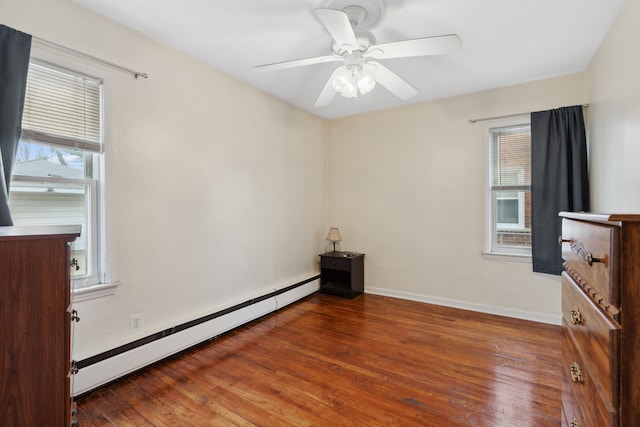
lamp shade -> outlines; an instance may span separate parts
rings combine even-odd
[[[329,231],[327,235],[326,240],[332,242],[340,242],[342,239],[338,228],[332,227]]]

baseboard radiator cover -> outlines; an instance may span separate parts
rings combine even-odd
[[[304,281],[236,305],[196,320],[179,325],[80,361],[74,362],[78,370],[73,379],[72,395],[76,397],[87,393],[99,387],[156,362],[211,339],[263,316],[278,310],[319,290],[319,275]]]

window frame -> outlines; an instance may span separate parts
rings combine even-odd
[[[503,128],[523,126],[530,126],[530,114],[523,114],[506,119],[491,121],[484,125],[483,134],[485,146],[485,234],[484,248],[482,255],[484,259],[504,261],[511,261],[531,263],[531,248],[519,248],[515,246],[510,247],[506,246],[497,246],[495,243],[498,223],[497,222],[497,197],[494,196],[492,186],[493,171],[492,166],[492,139],[491,130],[497,128]],[[524,209],[520,209],[519,212],[519,223],[517,227],[506,223],[501,229],[513,230],[515,231],[524,229]],[[501,190],[518,192],[519,207],[524,208],[524,194],[521,189],[513,187],[513,189]],[[522,223],[522,227],[518,226]]]
[[[112,83],[115,79],[110,72],[93,64],[70,55],[65,55],[34,44],[31,49],[30,62],[33,61],[46,64],[82,74],[102,80],[102,149],[100,153],[92,154],[93,158],[91,167],[95,169],[93,179],[80,179],[48,178],[47,182],[58,180],[61,184],[76,184],[83,183],[90,186],[90,197],[94,198],[92,205],[95,211],[89,221],[92,232],[95,254],[92,258],[94,277],[71,279],[72,301],[77,302],[114,294],[120,283],[117,279],[117,274],[115,262],[115,243],[111,231],[114,226],[113,220],[114,202],[111,174],[113,151],[111,139]],[[34,177],[14,176],[18,182],[39,182],[43,181],[41,177]]]

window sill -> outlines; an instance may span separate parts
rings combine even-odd
[[[112,283],[100,284],[96,285],[79,289],[72,292],[72,302],[75,303],[92,299],[99,298],[115,294],[116,289],[120,284],[120,282],[110,282]]]
[[[517,262],[528,263],[532,263],[531,255],[520,254],[506,253],[486,252],[482,252],[483,259],[489,260],[502,261]]]

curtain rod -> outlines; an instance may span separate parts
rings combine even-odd
[[[530,114],[530,112],[525,112],[527,113],[522,113],[514,114],[499,116],[485,118],[473,119],[469,119],[468,122],[472,124],[477,122],[493,120],[497,119],[501,119],[514,117],[521,116],[526,114]],[[589,104],[582,104],[582,107],[585,108],[589,107]]]
[[[102,59],[67,47],[44,39],[35,36],[31,36],[33,40],[41,44],[79,56],[108,66],[119,70],[132,75],[137,79],[139,77],[148,78],[148,74],[130,69],[122,66]]]

